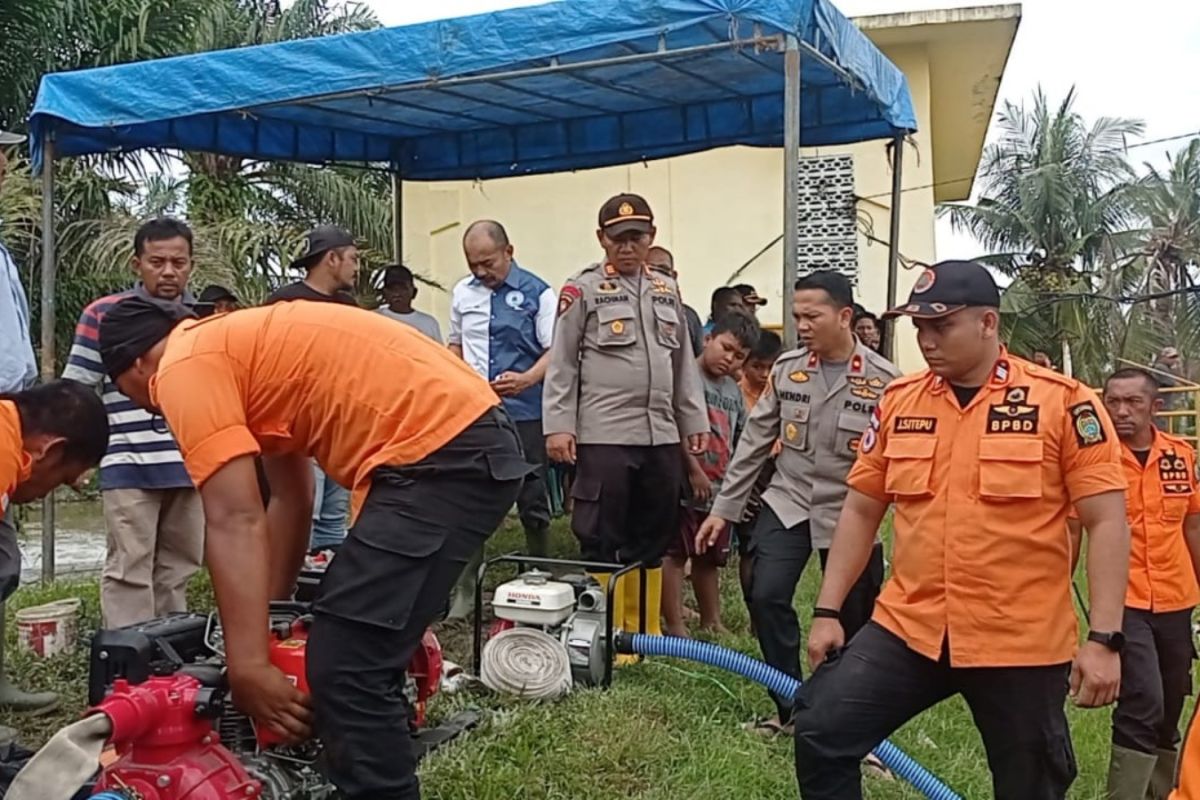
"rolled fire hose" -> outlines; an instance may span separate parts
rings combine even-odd
[[[787,697],[793,696],[800,685],[800,681],[767,664],[734,651],[708,643],[675,637],[638,634],[617,634],[615,645],[617,652],[656,656],[665,656],[695,661],[728,670],[761,684],[777,694]],[[900,776],[930,800],[963,800],[960,796],[900,749],[885,740],[872,751],[893,773]]]
[[[495,691],[528,699],[555,699],[566,695],[572,688],[572,675],[568,654],[561,642],[543,631],[534,628],[516,627],[504,631],[489,639],[481,654],[480,678],[487,687]]]
[[[96,714],[73,723],[57,732],[30,760],[14,779],[5,796],[5,800],[70,800],[98,770],[100,758],[112,729],[110,719],[102,714]]]

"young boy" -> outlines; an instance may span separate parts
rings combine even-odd
[[[748,415],[766,387],[771,370],[782,351],[782,341],[778,334],[764,329],[745,363],[739,383]],[[756,517],[761,506],[761,493],[769,484],[774,468],[772,460],[763,468],[749,502],[746,518],[734,526],[734,536],[739,556],[739,578],[744,600],[748,608],[750,595],[753,564],[753,554],[750,548],[750,539]],[[778,453],[781,445],[777,442],[772,452],[772,458]],[[753,630],[753,618],[750,624]]]
[[[691,579],[700,608],[700,627],[704,630],[722,633],[717,569],[725,564],[729,552],[730,532],[726,530],[715,546],[702,555],[695,553],[695,536],[720,485],[747,414],[741,390],[730,375],[744,364],[760,333],[759,325],[751,316],[738,312],[719,317],[705,338],[704,348],[697,360],[703,381],[710,425],[710,435],[707,451],[696,457],[683,450],[689,480],[680,517],[680,530],[667,551],[663,576],[663,608],[667,634],[686,637],[688,632],[683,620],[682,588],[686,560],[692,558]]]

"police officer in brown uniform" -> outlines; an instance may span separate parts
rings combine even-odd
[[[710,425],[677,285],[668,273],[646,266],[655,231],[651,209],[642,197],[624,193],[608,200],[600,210],[597,236],[606,258],[570,278],[561,291],[548,371],[544,382],[543,423],[549,457],[556,462],[576,464],[572,526],[586,561],[629,564],[640,561],[651,568],[647,596],[648,632],[660,633],[661,559],[671,535],[676,532],[680,490],[684,476],[680,443],[683,438],[692,453],[704,451]],[[624,629],[638,629],[638,582],[632,581],[614,597],[614,620],[624,620]],[[609,576],[596,575],[603,585]]]
[[[741,520],[759,474],[777,440],[783,442],[772,480],[762,496],[763,506],[750,541],[755,556],[750,591],[750,608],[765,661],[795,678],[801,677],[799,624],[793,602],[797,585],[815,548],[824,567],[840,511],[848,490],[845,480],[856,457],[859,444],[885,388],[900,373],[894,365],[856,339],[852,329],[854,307],[850,282],[838,273],[823,270],[798,280],[792,306],[802,347],[782,355],[773,367],[766,389],[755,404],[711,512],[699,533],[714,538],[724,524]],[[841,618],[849,638],[868,621],[884,578],[882,546],[876,542],[867,567],[841,607]],[[780,717],[758,724],[762,730],[775,732],[790,721],[792,698],[773,695]]]

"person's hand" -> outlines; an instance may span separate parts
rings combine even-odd
[[[783,446],[782,439],[777,439],[772,446],[770,453],[770,458],[775,458],[781,454]]]
[[[1093,708],[1106,706],[1116,701],[1119,691],[1121,674],[1119,654],[1100,643],[1088,641],[1079,649],[1072,667],[1070,679],[1070,694],[1077,706],[1085,708]]]
[[[237,709],[285,740],[290,745],[312,738],[312,714],[308,696],[298,690],[279,669],[268,663],[239,668],[230,663],[228,678],[234,704]]]
[[[815,670],[826,660],[829,653],[843,647],[845,643],[845,635],[844,630],[839,620],[830,618],[816,618],[812,622],[807,645],[810,669]]]
[[[689,469],[688,476],[692,494],[692,499],[701,503],[707,503],[712,497],[713,486],[711,481],[699,466],[694,466]]]
[[[556,463],[571,464],[576,464],[576,439],[573,434],[565,433],[557,433],[546,436],[546,449],[549,460]]]
[[[687,436],[687,440],[689,451],[692,455],[698,455],[704,452],[707,448],[710,434],[707,432]]]
[[[497,376],[491,383],[493,390],[501,397],[513,397],[528,388],[531,384],[523,373],[507,371]]]
[[[720,517],[710,514],[702,523],[696,534],[695,545],[698,554],[703,554],[716,543],[728,522]]]
[[[81,474],[73,481],[69,485],[71,489],[77,493],[83,493],[95,472],[95,469],[88,469]]]

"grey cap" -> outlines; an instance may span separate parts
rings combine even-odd
[[[319,225],[307,233],[306,252],[291,263],[291,269],[308,269],[315,265],[322,254],[336,248],[350,246],[355,244],[353,237],[342,228],[332,225]]]
[[[0,145],[15,145],[23,143],[28,139],[25,135],[0,129]]]

